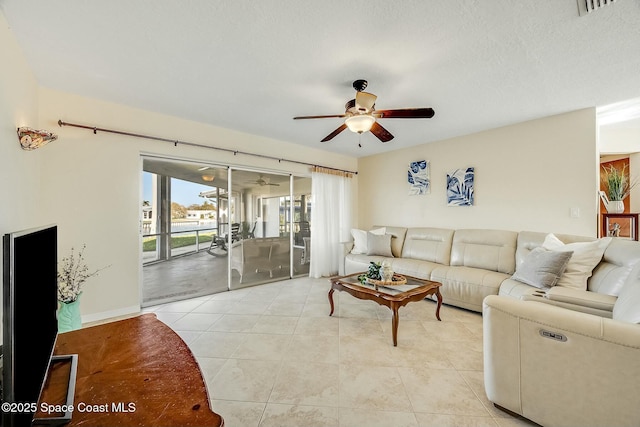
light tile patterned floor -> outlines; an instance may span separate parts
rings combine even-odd
[[[335,292],[336,313],[329,318],[328,279],[299,278],[147,308],[175,330],[189,345],[202,368],[209,391],[213,410],[224,417],[226,427],[317,426],[395,426],[533,426],[496,409],[486,398],[483,386],[482,335],[482,319],[480,314],[446,306],[441,309],[442,323],[435,320],[435,303],[428,301],[413,303],[401,309],[397,348],[391,344],[391,311],[370,301],[360,301],[345,293]]]

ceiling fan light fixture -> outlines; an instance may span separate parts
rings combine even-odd
[[[360,115],[355,115],[348,117],[345,121],[345,123],[350,130],[355,133],[361,133],[369,131],[375,122],[375,118],[373,116],[366,114]]]

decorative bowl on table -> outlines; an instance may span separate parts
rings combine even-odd
[[[365,280],[370,284],[376,286],[394,286],[403,285],[407,283],[407,278],[399,274],[394,273],[390,281],[379,280],[368,278]]]

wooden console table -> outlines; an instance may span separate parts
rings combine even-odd
[[[639,241],[638,224],[639,213],[602,213],[602,237],[606,237],[609,236],[610,224],[613,220],[617,219],[628,220],[629,222],[629,239]]]
[[[78,358],[74,405],[70,426],[220,426],[224,425],[222,417],[211,410],[206,386],[199,367],[192,353],[184,341],[170,328],[156,318],[155,314],[146,314],[141,316],[60,334],[56,343],[54,355],[77,354]],[[50,405],[63,403],[68,377],[63,374],[64,369],[53,369],[44,389],[38,407],[44,402]],[[47,416],[38,411],[35,418]]]

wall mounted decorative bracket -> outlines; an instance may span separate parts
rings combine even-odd
[[[34,150],[43,146],[57,139],[57,135],[46,131],[40,130],[36,130],[26,127],[18,127],[17,132],[22,149],[27,150]]]

